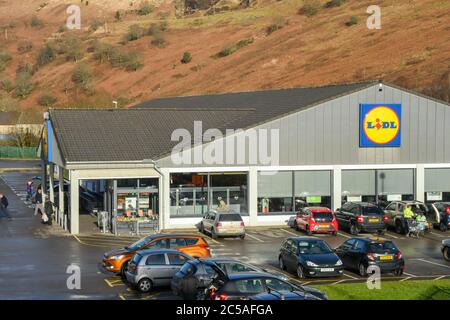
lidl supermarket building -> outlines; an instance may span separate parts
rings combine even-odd
[[[368,82],[317,87],[156,99],[141,104],[129,109],[99,110],[53,109],[47,114],[41,148],[50,184],[68,179],[70,186],[49,194],[51,201],[58,203],[58,221],[74,234],[85,231],[80,228],[80,193],[87,188],[102,196],[99,210],[107,211],[108,225],[129,220],[152,221],[154,230],[192,227],[199,222],[205,213],[221,204],[242,214],[247,225],[282,225],[300,207],[306,204],[326,206],[335,209],[347,201],[370,201],[384,203],[396,200],[450,201],[450,135],[447,128],[450,121],[450,104],[385,83]],[[255,146],[254,133],[262,141],[264,129],[270,138],[267,147],[269,157],[261,157],[261,145]],[[180,147],[181,136],[185,135],[194,147],[184,146],[176,159],[171,155]],[[214,161],[198,158],[198,149],[211,152]],[[240,134],[246,142],[243,150],[231,144]],[[198,140],[198,131],[211,139],[211,131],[215,139]],[[226,135],[228,129],[243,129],[240,133]],[[223,138],[218,137],[217,129],[224,134]]]

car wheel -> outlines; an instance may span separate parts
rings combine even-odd
[[[350,227],[350,233],[353,235],[358,235],[359,231],[359,230],[355,223],[352,223]]]
[[[217,238],[218,240],[218,237],[214,229],[211,229],[211,235],[212,239],[216,240]]]
[[[129,261],[127,261],[123,263],[121,268],[120,275],[125,278],[126,277],[126,273],[128,269],[128,267]]]
[[[333,237],[334,236],[337,236],[339,234],[337,233],[339,232],[336,231],[332,232]]]
[[[403,269],[399,268],[398,269],[394,271],[394,275],[397,276],[401,276],[403,273]]]
[[[240,238],[240,239],[244,240],[245,238],[245,234],[239,236]]]
[[[146,278],[139,280],[137,287],[139,291],[143,293],[147,293],[151,291],[153,287],[153,284],[151,280],[147,278]]]
[[[200,232],[204,234],[205,232],[204,226],[202,222],[200,225]]]
[[[297,268],[296,272],[297,270],[297,275],[299,279],[304,279],[305,277],[304,270],[303,272],[303,267],[300,265],[299,264]]]
[[[279,265],[280,269],[284,271],[285,269],[286,271],[286,267],[282,258],[280,256],[279,259]]]
[[[308,225],[307,225],[305,230],[306,230],[307,235],[310,236],[312,235],[312,231],[310,229]]]
[[[395,229],[396,233],[400,234],[404,234],[404,232],[402,224],[400,220],[396,220],[395,225]]]
[[[377,234],[381,236],[385,234],[385,230],[379,230],[378,229]]]
[[[440,231],[442,232],[446,232],[447,230],[447,226],[443,223],[441,222],[439,226]]]
[[[449,247],[445,247],[443,251],[443,256],[446,261],[450,261],[450,249]]]
[[[360,276],[364,277],[367,276],[367,269],[362,262],[361,264],[360,262],[359,268],[359,272]]]

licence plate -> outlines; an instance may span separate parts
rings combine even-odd
[[[375,219],[371,218],[373,219],[369,219],[369,222],[373,223],[376,222],[374,223],[379,222],[379,219]]]
[[[323,272],[334,272],[334,268],[321,268],[320,271]]]
[[[379,257],[381,261],[392,260],[393,260],[393,256],[381,256]]]
[[[229,229],[224,231],[227,233],[235,233],[239,231],[234,229],[233,229]]]
[[[327,229],[331,226],[329,225],[319,225],[319,228],[323,229]]]

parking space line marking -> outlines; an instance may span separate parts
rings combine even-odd
[[[113,287],[113,285],[106,279],[103,280],[111,287]]]
[[[331,285],[335,285],[346,281],[348,280],[343,279],[345,280],[340,280],[331,284]]]
[[[441,276],[439,277],[438,277],[432,280],[439,280],[444,278],[447,276]]]
[[[423,259],[415,259],[413,260],[418,260],[424,262],[436,265],[450,269],[450,266],[445,265],[433,262]]]
[[[342,236],[346,238],[351,238],[351,237],[344,234],[340,232],[338,232],[338,235]]]
[[[207,237],[207,240],[212,242],[216,244],[221,244],[220,242],[214,239],[213,239],[210,237],[204,234],[199,234],[205,237],[206,239]]]
[[[126,300],[126,298],[121,294],[118,295],[121,300]]]
[[[298,234],[296,234],[287,230],[279,228],[281,229],[278,229],[289,234],[296,236],[298,236]]]
[[[262,243],[264,243],[264,241],[248,233],[246,235],[249,237]]]
[[[417,276],[409,273],[403,272],[405,275],[412,277],[417,277]]]
[[[412,277],[408,277],[404,278],[398,281],[401,282],[406,281],[410,279],[412,279]]]
[[[387,236],[391,237],[395,239],[399,239],[400,238],[390,233],[387,233],[386,231],[385,236]]]
[[[432,234],[439,237],[444,238],[446,238],[446,236],[441,235],[430,231],[430,234]]]
[[[355,277],[347,274],[345,273],[343,273],[343,275],[352,279],[358,280],[359,279]]]

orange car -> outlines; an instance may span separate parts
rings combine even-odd
[[[127,247],[110,251],[104,254],[103,261],[103,267],[108,271],[125,275],[129,261],[131,260],[137,251],[148,249],[175,249],[183,252],[195,258],[206,258],[211,257],[209,245],[202,236],[193,234],[175,234],[157,234],[148,236]]]

